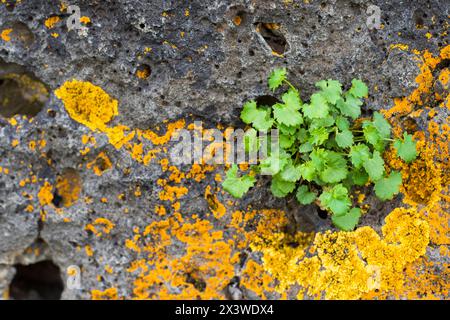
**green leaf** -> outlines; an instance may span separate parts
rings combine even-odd
[[[335,121],[334,117],[331,115],[329,115],[323,118],[316,118],[311,121],[310,126],[310,130],[313,129],[325,127],[330,127],[334,125]]]
[[[375,112],[373,118],[373,123],[375,127],[379,133],[382,138],[389,138],[391,133],[391,126],[387,120],[385,119],[383,115],[378,112]]]
[[[316,83],[316,87],[319,87],[322,91],[321,93],[324,98],[330,103],[334,105],[341,96],[342,92],[342,86],[340,82],[339,81],[328,79],[330,80],[323,80]]]
[[[302,178],[310,182],[315,179],[316,175],[316,171],[315,166],[311,160],[300,165],[300,171]]]
[[[341,181],[346,178],[348,173],[346,159],[340,154],[332,151],[328,151],[326,156],[325,161],[324,169],[320,171],[320,177],[324,182],[329,183],[336,183]]]
[[[263,174],[270,175],[275,175],[283,169],[288,162],[289,156],[280,150],[279,154],[275,153],[270,154],[267,158],[261,160],[260,165],[261,170]]]
[[[256,101],[252,100],[245,103],[241,112],[241,118],[245,124],[252,124],[255,129],[263,131],[266,131],[272,127],[273,120],[270,116],[270,109],[263,109],[257,108]]]
[[[287,135],[283,135],[282,133],[279,138],[280,147],[283,149],[287,150],[291,147],[292,147],[295,141],[295,137]]]
[[[308,131],[304,128],[300,128],[296,136],[300,143],[303,143],[307,141],[309,137]]]
[[[295,188],[296,183],[283,180],[280,175],[277,175],[272,178],[271,187],[272,194],[276,197],[284,197],[293,191]]]
[[[364,82],[358,79],[353,79],[352,82],[352,86],[349,90],[349,93],[355,97],[358,98],[368,97],[368,88]]]
[[[241,198],[254,184],[256,180],[253,176],[245,175],[239,177],[237,173],[239,169],[235,163],[226,173],[226,178],[222,184],[223,188],[228,192],[235,198]]]
[[[311,160],[314,165],[315,169],[319,172],[323,170],[325,166],[327,159],[328,155],[328,151],[325,151],[327,150],[320,148],[316,148],[318,149],[314,149],[310,155]]]
[[[361,168],[365,161],[366,162],[370,157],[370,151],[368,147],[366,145],[362,144],[357,144],[359,145],[353,146],[351,148],[350,153],[349,153],[352,164],[357,168]]]
[[[389,177],[379,179],[375,183],[374,189],[376,194],[379,199],[384,201],[392,199],[394,195],[398,193],[400,186],[402,183],[402,178],[401,173],[396,171],[392,171]]]
[[[331,211],[335,215],[344,215],[348,210],[351,205],[351,202],[348,196],[348,190],[341,184],[336,184],[333,188],[328,190],[324,190],[320,196],[319,199],[322,205],[327,209]]]
[[[280,177],[285,181],[294,182],[298,181],[301,177],[301,171],[299,166],[295,166],[291,163],[288,163],[283,169],[280,173]]]
[[[296,198],[300,204],[306,205],[311,203],[316,199],[317,195],[316,193],[310,191],[307,185],[302,185],[297,189]]]
[[[383,151],[385,147],[385,141],[378,130],[372,122],[368,121],[364,121],[363,124],[363,131],[365,140],[373,146],[377,151],[382,152],[384,152]]]
[[[337,216],[339,215],[333,215],[331,218],[334,225],[340,229],[344,231],[350,231],[354,230],[359,221],[360,217],[361,217],[361,213],[359,208],[352,208],[350,211],[343,215]]]
[[[406,162],[409,163],[416,159],[417,156],[416,143],[412,138],[412,135],[410,135],[405,132],[403,136],[403,141],[399,140],[401,139],[396,139],[394,143],[394,146],[397,152],[398,156]]]
[[[336,119],[336,125],[338,128],[338,129],[342,131],[347,130],[350,128],[350,124],[346,117],[341,116],[337,116]]]
[[[276,104],[272,106],[274,110],[274,116],[277,121],[287,126],[297,126],[303,123],[303,119],[301,113],[297,110],[299,109],[294,109],[290,106],[284,104],[276,103]]]
[[[381,139],[380,135],[378,131],[372,122],[368,121],[364,121],[363,124],[363,133],[366,141],[373,145],[376,145],[379,141]]]
[[[303,107],[303,111],[305,116],[311,119],[318,118],[324,118],[328,115],[329,111],[329,107],[327,101],[321,94],[317,93],[316,93],[311,96],[310,104],[304,104]]]
[[[372,157],[364,162],[363,165],[371,180],[375,181],[379,179],[383,176],[384,170],[384,161],[381,156],[379,152],[375,150]]]
[[[335,138],[336,140],[337,145],[342,148],[346,148],[350,147],[353,143],[353,135],[351,131],[346,129],[337,133]]]
[[[282,134],[279,137],[280,148],[287,149],[291,147],[295,141],[295,137],[293,136]]]
[[[316,128],[312,130],[310,130],[310,135],[309,142],[312,144],[317,146],[322,144],[328,139],[329,133],[327,129],[323,127],[319,127],[321,128]]]
[[[301,107],[302,102],[301,101],[298,91],[291,88],[289,88],[289,90],[285,93],[282,96],[282,100],[287,107],[294,110],[299,110]]]
[[[301,144],[298,149],[300,153],[307,153],[312,151],[313,149],[313,147],[311,143],[307,142],[306,142],[302,144]]]
[[[278,126],[279,130],[280,128],[281,133],[288,135],[294,135],[296,133],[297,127],[293,126],[287,126],[283,124],[280,123]],[[303,130],[305,130],[304,128]]]
[[[248,152],[255,152],[259,150],[260,145],[259,140],[257,136],[257,132],[255,129],[251,128],[245,131],[244,138],[245,151]]]
[[[268,84],[270,89],[273,91],[279,87],[283,82],[286,78],[286,74],[287,72],[286,68],[278,68],[280,69],[275,69],[270,75],[268,79]]]
[[[351,177],[353,184],[355,184],[359,186],[364,186],[368,181],[369,177],[366,171],[362,168],[358,169],[354,168],[351,172],[349,176]]]
[[[343,98],[339,99],[336,104],[337,107],[341,113],[342,114],[346,116],[350,117],[354,120],[360,116],[361,114],[361,110],[360,106],[362,105],[362,102],[357,98],[349,94],[345,94]]]

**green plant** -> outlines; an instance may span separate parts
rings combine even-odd
[[[382,154],[388,144],[393,141],[398,154],[405,162],[412,162],[416,157],[416,145],[411,135],[404,134],[403,140],[391,140],[391,125],[380,113],[375,112],[372,120],[360,118],[361,114],[362,99],[368,95],[368,87],[360,80],[354,79],[350,88],[344,92],[341,83],[335,80],[322,80],[315,84],[319,91],[311,95],[309,103],[303,103],[297,89],[286,79],[286,69],[276,69],[270,75],[268,81],[269,88],[274,91],[284,85],[288,88],[281,95],[281,101],[271,106],[258,106],[254,100],[245,103],[241,115],[241,120],[255,128],[246,131],[245,144],[247,150],[257,150],[260,146],[257,139],[256,130],[266,131],[272,128],[279,128],[279,154],[269,152],[268,156],[252,168],[252,172],[257,174],[263,169],[272,175],[271,190],[275,197],[284,197],[294,192],[299,203],[308,204],[315,202],[332,214],[332,223],[342,230],[352,230],[358,223],[361,209],[353,207],[348,193],[354,185],[363,186],[370,182],[374,183],[375,194],[382,200],[388,200],[398,193],[402,182],[401,173],[394,171],[386,173]],[[240,198],[253,186],[256,180],[252,175],[239,175],[237,165],[233,165],[227,174],[222,187],[235,197]]]

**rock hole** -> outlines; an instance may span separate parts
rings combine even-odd
[[[287,46],[287,42],[284,36],[280,31],[281,25],[277,23],[265,23],[259,22],[255,24],[256,30],[262,37],[269,47],[271,48],[274,53],[281,55],[286,51]]]
[[[255,101],[256,101],[258,106],[268,106],[270,107],[279,102],[279,100],[273,96],[269,95],[264,95],[256,98]]]
[[[238,14],[239,15],[237,15],[233,18],[233,22],[236,26],[240,26],[242,22],[242,16]]]
[[[5,2],[4,3],[6,7],[7,11],[11,12],[15,9],[16,1],[14,0],[8,0],[4,1],[2,1],[2,3]]]
[[[425,12],[421,9],[416,9],[413,14],[413,18],[416,26],[421,27],[423,27],[424,23],[423,17],[425,16]]]
[[[57,191],[55,191],[54,193],[53,191],[53,196],[52,203],[55,207],[60,208],[62,204],[63,200],[63,198],[59,195]]]
[[[317,207],[317,210],[316,208],[318,216],[322,219],[327,219],[328,215],[328,212],[325,210],[323,210],[319,207]]]
[[[417,122],[415,119],[411,118],[405,118],[403,124],[404,126],[406,131],[410,134],[414,134],[417,130]]]
[[[56,183],[56,189],[53,201],[57,201],[57,203],[53,202],[56,207],[62,207],[60,206],[68,207],[72,206],[79,198],[82,190],[82,182],[79,173],[75,169],[71,168],[65,168],[61,174],[57,176]],[[99,169],[104,169],[101,165]]]
[[[228,11],[226,15],[229,20],[230,18],[235,26],[239,26],[246,23],[247,19],[246,18],[245,6],[239,5],[235,5],[237,6],[231,6]]]
[[[15,265],[16,273],[9,287],[9,292],[12,299],[17,300],[60,300],[64,287],[59,268],[51,260],[46,260],[40,262],[28,265],[19,264]]]
[[[191,284],[195,287],[194,288],[203,293],[206,288],[206,282],[197,275],[194,273],[188,273],[186,276],[186,282]]]
[[[8,22],[3,25],[2,24],[2,29],[12,29],[11,33],[9,34],[11,43],[18,44],[27,48],[29,48],[34,41],[35,37],[31,30],[29,29],[27,25],[21,22],[17,21],[15,22]]]
[[[55,118],[56,116],[56,111],[55,111],[51,109],[50,108],[47,112],[48,116],[52,118]]]
[[[146,64],[141,64],[136,70],[136,76],[140,79],[147,79],[151,74],[151,68],[150,66]]]
[[[4,117],[11,117],[18,114],[34,117],[41,111],[45,103],[49,97],[49,91],[46,85],[31,73],[27,72],[22,66],[12,63],[7,63],[0,59],[0,115]]]
[[[450,59],[445,59],[443,60],[436,65],[435,69],[434,69],[436,73],[441,71],[442,70],[446,68],[450,68]]]

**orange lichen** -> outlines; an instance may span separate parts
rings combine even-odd
[[[111,98],[103,89],[88,82],[79,81],[74,79],[74,80],[65,82],[64,85],[55,91],[56,96],[63,101],[66,109],[71,117],[78,122],[84,124],[92,130],[106,131],[106,124],[111,121],[114,117],[118,115],[118,104],[117,100]]]
[[[97,290],[91,290],[91,296],[92,300],[117,300],[119,299],[118,292],[117,288],[113,287],[111,288],[109,288],[103,291]]]
[[[193,164],[190,170],[185,177],[194,179],[196,182],[200,182],[202,180],[206,178],[206,173],[211,172],[214,170],[214,166],[210,165],[207,165]]]
[[[241,274],[240,284],[247,289],[253,292],[262,299],[266,299],[266,292],[270,292],[274,291],[273,286],[273,279],[271,275],[266,271],[262,265],[251,259],[247,261],[245,266]]]
[[[162,200],[169,201],[173,201],[180,198],[188,193],[188,189],[186,187],[182,186],[172,186],[165,184],[167,185],[164,185],[163,189],[164,190],[159,193],[159,198]]]
[[[9,28],[10,29],[6,29],[2,30],[2,31],[0,35],[1,39],[8,42],[12,39],[11,38],[10,34],[13,30]]]
[[[81,23],[86,24],[91,23],[91,19],[90,18],[86,16],[81,16],[83,17],[79,17],[81,18],[79,19]]]
[[[403,183],[400,190],[405,194],[406,198],[405,201],[412,204],[417,203],[426,204],[440,194],[442,190],[442,169],[440,166],[439,162],[435,162],[436,152],[437,150],[430,144],[427,145],[423,140],[417,143],[417,148],[419,152],[418,159],[409,165],[406,164],[398,158],[394,149],[390,149],[386,156],[389,166],[402,172]]]
[[[371,227],[362,227],[353,232],[328,232],[316,234],[314,241],[316,255],[305,259],[305,251],[301,245],[296,248],[286,245],[280,245],[279,237],[284,238],[283,234],[275,234],[270,237],[274,242],[270,245],[255,247],[264,253],[263,259],[265,268],[280,282],[278,289],[281,293],[291,285],[298,284],[303,288],[299,293],[299,299],[305,294],[311,296],[320,297],[324,291],[326,299],[356,299],[373,290],[381,290],[385,291],[402,285],[403,275],[401,271],[409,263],[414,261],[424,254],[429,240],[429,228],[427,222],[419,218],[417,211],[397,208],[388,216],[382,229],[383,239]],[[308,237],[300,234],[300,239],[308,239]]]
[[[146,65],[142,67],[137,69],[135,75],[140,79],[147,79],[149,77],[151,73],[151,69],[147,66]]]
[[[206,187],[204,196],[208,203],[209,207],[213,214],[216,219],[220,219],[221,218],[225,215],[226,211],[226,207],[219,201],[216,194],[212,194],[211,189],[211,185]]]
[[[442,70],[439,75],[438,78],[440,82],[443,86],[443,88],[447,90],[449,89],[450,75],[450,69],[448,68],[446,68]]]
[[[81,180],[79,174],[75,170],[71,169],[66,169],[63,174],[57,177],[56,184],[56,189],[58,194],[62,199],[62,203],[64,207],[69,207],[75,203],[79,199],[81,192]]]
[[[52,189],[53,191],[53,187],[49,182],[45,181],[44,185],[41,187],[37,195],[39,200],[40,205],[43,206],[51,204],[54,197],[53,194]]]
[[[166,133],[162,135],[158,135],[158,134],[150,130],[145,130],[141,131],[139,130],[144,138],[149,140],[155,145],[160,145],[165,144],[169,142],[176,130],[184,128],[185,124],[185,119],[181,119],[177,121],[172,123],[168,123]]]
[[[47,18],[44,23],[47,28],[50,29],[54,28],[59,21],[61,20],[60,17],[56,16],[52,16],[52,17]]]
[[[100,152],[95,159],[87,164],[87,168],[89,169],[93,169],[94,173],[99,176],[103,175],[103,173],[111,168],[112,168],[112,164],[109,158],[106,154],[105,152]]]
[[[385,116],[389,118],[394,115],[404,115],[413,111],[415,106],[421,106],[429,100],[422,101],[422,97],[430,93],[433,83],[433,75],[432,71],[443,58],[448,50],[449,45],[441,50],[440,56],[434,57],[430,52],[426,51],[416,57],[421,61],[419,76],[416,77],[415,81],[418,85],[416,89],[407,97],[395,99],[393,108],[384,111]]]
[[[97,218],[92,224],[88,224],[85,226],[85,230],[91,232],[98,237],[100,237],[104,234],[109,234],[111,231],[115,226],[116,225],[109,220],[110,219],[102,218]],[[100,232],[96,227],[96,226],[101,227],[102,232],[101,230]]]

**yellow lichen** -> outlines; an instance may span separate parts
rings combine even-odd
[[[13,30],[9,28],[10,29],[6,29],[2,30],[2,31],[0,35],[1,39],[8,42],[11,40],[10,34]]]
[[[87,164],[87,168],[93,170],[95,174],[99,176],[103,175],[103,173],[111,168],[112,168],[112,164],[109,158],[106,154],[105,152],[100,152],[95,159]]]
[[[78,122],[84,124],[92,130],[106,131],[106,124],[111,121],[114,117],[118,115],[118,104],[117,100],[113,99],[104,91],[100,87],[96,86],[89,82],[86,82],[75,80],[64,82],[64,85],[55,91],[55,95],[62,100],[66,109],[71,117]]]
[[[56,189],[59,195],[62,199],[62,203],[64,207],[69,207],[75,203],[79,199],[81,191],[81,181],[80,177],[76,171],[72,169],[68,169],[63,172],[63,174],[57,177],[56,184]]]
[[[100,237],[104,234],[109,234],[111,231],[115,226],[116,225],[109,220],[110,219],[102,218],[97,218],[92,224],[88,224],[85,226],[85,230],[90,231],[95,235],[95,236]],[[101,231],[100,231],[95,227],[101,227]]]
[[[56,25],[60,20],[61,19],[57,16],[54,16],[47,18],[44,23],[47,28],[50,29],[54,28]]]
[[[212,194],[211,190],[211,186],[207,186],[204,196],[208,203],[209,207],[213,213],[214,217],[218,219],[222,218],[225,214],[226,213],[226,209],[224,205],[219,201],[216,194]]]
[[[109,288],[103,291],[97,290],[91,290],[91,296],[92,300],[119,300],[117,288],[113,287],[111,288]]]
[[[82,16],[81,18],[80,16],[80,22],[84,24],[87,24],[91,22],[91,19],[90,18],[86,16]]]
[[[37,195],[39,200],[40,205],[43,206],[51,204],[54,197],[53,194],[52,189],[53,191],[53,187],[49,182],[45,181],[44,185],[41,187]]]

